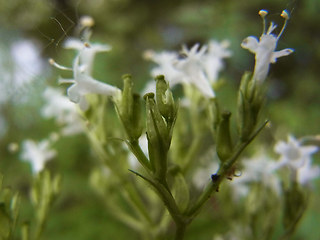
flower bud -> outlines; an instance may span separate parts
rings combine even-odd
[[[149,152],[150,162],[155,171],[156,176],[160,179],[164,179],[166,174],[167,168],[167,152],[168,152],[171,140],[168,128],[165,120],[160,113],[159,109],[154,99],[154,93],[149,93],[144,96],[146,103],[146,123],[148,143],[148,148]]]
[[[119,117],[121,121],[130,140],[136,140],[140,137],[142,133],[141,114],[141,107],[140,96],[136,94],[133,94],[132,88],[133,86],[132,81],[130,75],[127,74],[123,76],[124,86],[122,94],[121,99],[116,102],[116,106]]]
[[[241,140],[244,141],[248,139],[253,131],[257,123],[258,117],[263,101],[263,93],[261,84],[257,84],[255,80],[252,78],[252,74],[249,72],[245,72],[241,80],[238,98],[238,129]]]
[[[169,88],[168,84],[165,80],[164,75],[160,75],[156,77],[156,99],[159,110],[161,114],[166,120],[167,123],[169,127],[171,127],[175,120],[176,116],[176,112],[177,112],[172,93]]]
[[[230,121],[231,113],[229,112],[223,112],[222,115],[217,134],[217,153],[221,162],[223,162],[227,160],[232,154],[233,147],[230,132]]]

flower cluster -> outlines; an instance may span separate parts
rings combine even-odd
[[[231,184],[235,198],[247,196],[250,189],[250,184],[255,183],[260,183],[271,190],[278,195],[281,193],[281,179],[277,172],[283,168],[287,168],[292,172],[291,176],[293,177],[292,181],[298,183],[303,186],[309,186],[314,179],[320,176],[320,167],[312,165],[312,155],[320,149],[316,146],[310,145],[304,146],[302,140],[298,140],[289,134],[287,142],[279,141],[275,144],[274,151],[280,155],[280,156],[278,161],[268,156],[266,152],[262,151],[258,152],[255,156],[250,159],[245,159],[241,161],[242,169],[242,176],[234,179]]]
[[[115,96],[121,93],[121,90],[113,86],[99,81],[95,79],[91,76],[93,65],[94,56],[99,52],[105,52],[110,50],[112,48],[106,44],[91,44],[86,41],[84,42],[80,40],[71,38],[64,43],[64,47],[68,49],[73,49],[77,51],[77,55],[74,60],[72,68],[65,67],[58,64],[52,59],[49,60],[49,63],[62,70],[71,70],[73,73],[73,79],[60,78],[58,83],[67,83],[72,84],[68,89],[68,96],[71,101],[79,104],[81,110],[85,111],[90,107],[85,97],[88,94],[99,94],[109,96]],[[90,34],[86,32],[84,39],[89,41]],[[85,21],[85,24],[88,24],[88,21]]]
[[[200,44],[196,44],[190,49],[183,45],[181,53],[171,52],[166,51],[158,53],[152,51],[148,51],[144,54],[146,58],[154,62],[159,65],[151,70],[152,77],[159,75],[165,75],[166,78],[171,88],[177,84],[190,85],[195,86],[206,98],[215,98],[215,94],[213,88],[214,83],[218,80],[218,75],[224,66],[223,59],[231,56],[231,51],[227,49],[229,45],[229,41],[222,41],[221,43],[211,40],[208,45],[204,45],[200,48]]]

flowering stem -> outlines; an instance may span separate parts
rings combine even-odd
[[[185,231],[187,226],[188,225],[183,223],[179,224],[176,223],[176,229],[175,240],[183,240],[184,238]]]
[[[243,151],[251,142],[262,130],[266,125],[269,121],[267,120],[249,139],[243,142],[240,140],[233,153],[229,159],[224,163],[221,165],[217,173],[215,174],[213,179],[206,188],[195,204],[195,205],[188,209],[187,210],[185,214],[193,219],[200,210],[201,208],[207,201],[211,196],[214,191],[218,192],[219,191],[219,187],[222,181],[228,173],[233,165],[235,163],[239,156]]]
[[[168,188],[167,184],[164,184],[160,182],[156,179],[150,179],[132,170],[129,170],[146,181],[154,187],[155,191],[161,199],[165,205],[172,218],[176,225],[176,233],[175,240],[181,240],[183,239],[186,227],[190,221],[191,223],[190,218],[182,214],[179,209],[173,196]]]

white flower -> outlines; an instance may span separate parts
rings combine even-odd
[[[56,151],[49,148],[52,146],[50,141],[46,139],[39,142],[38,143],[32,140],[27,140],[23,141],[22,146],[22,150],[21,157],[22,159],[31,163],[33,173],[36,174],[41,171],[44,167],[46,162],[56,156]]]
[[[168,51],[164,51],[159,53],[156,53],[150,50],[149,50],[144,53],[144,57],[149,60],[151,60],[157,64],[159,65],[151,70],[151,74],[154,78],[155,77],[159,75],[164,75],[167,82],[168,80],[170,87],[172,87],[177,84],[182,83],[183,79],[182,77],[182,73],[178,70],[176,69],[175,64],[177,63],[178,55],[177,53]]]
[[[92,70],[94,58],[97,53],[102,52],[106,52],[111,50],[111,46],[107,44],[92,43],[85,43],[78,39],[72,38],[68,38],[64,44],[64,48],[69,49],[74,49],[81,53],[80,55],[80,59],[81,65],[85,66],[83,70],[83,72],[89,75],[92,73]]]
[[[202,61],[204,60],[204,55],[207,49],[207,46],[202,46],[199,50],[199,44],[195,44],[189,51],[186,47],[187,46],[183,46],[182,53],[187,57],[180,59],[176,65],[176,68],[182,72],[183,76],[184,82],[188,83],[194,86],[205,96],[209,98],[214,98],[215,94],[206,75],[204,70]]]
[[[98,94],[110,96],[115,96],[120,94],[120,89],[111,85],[96,80],[89,75],[89,71],[91,62],[85,59],[83,64],[81,61],[81,57],[84,50],[88,46],[84,45],[83,48],[76,57],[73,64],[73,79],[66,79],[60,78],[58,83],[72,83],[72,84],[67,91],[70,101],[74,102],[79,104],[80,108],[84,111],[88,109],[89,105],[84,95],[91,94]],[[50,58],[50,63],[60,69],[65,70],[72,70],[57,64]],[[89,55],[94,53],[85,53]]]
[[[164,75],[166,80],[169,82],[169,86],[172,87],[177,84],[181,84],[185,86],[189,86],[196,87],[206,98],[214,98],[215,94],[211,85],[217,80],[219,71],[223,68],[223,64],[222,59],[230,56],[231,54],[229,50],[227,50],[228,42],[224,41],[220,43],[212,40],[209,44],[209,46],[204,45],[199,50],[200,44],[195,44],[190,50],[184,45],[181,52],[182,57],[179,57],[178,53],[165,51],[160,53],[155,53],[149,50],[144,53],[144,57],[149,60],[152,60],[159,65],[151,70],[151,72],[153,77],[160,75]],[[154,83],[148,83],[147,90],[154,89]]]
[[[224,58],[230,57],[231,56],[231,52],[228,48],[230,43],[228,42],[230,41],[225,40],[221,42],[220,43],[214,40],[211,40],[208,45],[208,51],[203,60],[204,69],[210,83],[212,84],[216,82],[217,81],[219,72],[223,69],[225,63],[221,60]]]
[[[83,127],[82,121],[79,115],[77,110],[76,105],[69,101],[68,97],[64,96],[60,90],[54,88],[48,87],[45,91],[43,95],[46,101],[46,105],[42,109],[42,115],[46,118],[55,118],[57,123],[58,124],[63,126],[62,131],[62,135],[74,135],[83,132],[84,128]]]
[[[269,65],[276,62],[277,58],[291,54],[294,50],[289,48],[279,51],[275,51],[277,43],[283,32],[285,28],[287,22],[289,18],[288,13],[284,10],[281,15],[286,20],[278,36],[271,34],[277,26],[271,22],[269,27],[267,31],[263,30],[263,34],[261,36],[259,40],[254,36],[250,36],[243,40],[241,46],[246,49],[255,54],[255,65],[253,77],[257,82],[262,82],[266,79],[269,69]],[[265,27],[265,17],[268,11],[262,10],[259,13],[263,20]]]
[[[311,159],[311,155],[318,151],[318,147],[316,146],[302,146],[302,143],[294,138],[294,137],[289,135],[288,138],[288,142],[280,141],[275,145],[274,149],[276,153],[280,154],[280,160],[278,164],[278,168],[285,166],[289,166],[293,169],[297,170],[305,165]]]

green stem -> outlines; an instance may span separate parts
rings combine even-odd
[[[187,225],[188,224],[183,223],[179,223],[177,224],[176,222],[176,227],[175,240],[183,240],[184,238],[185,233]]]
[[[129,140],[131,141],[127,141],[127,143],[130,149],[142,166],[147,170],[152,170],[152,168],[150,162],[143,152],[137,140]]]

